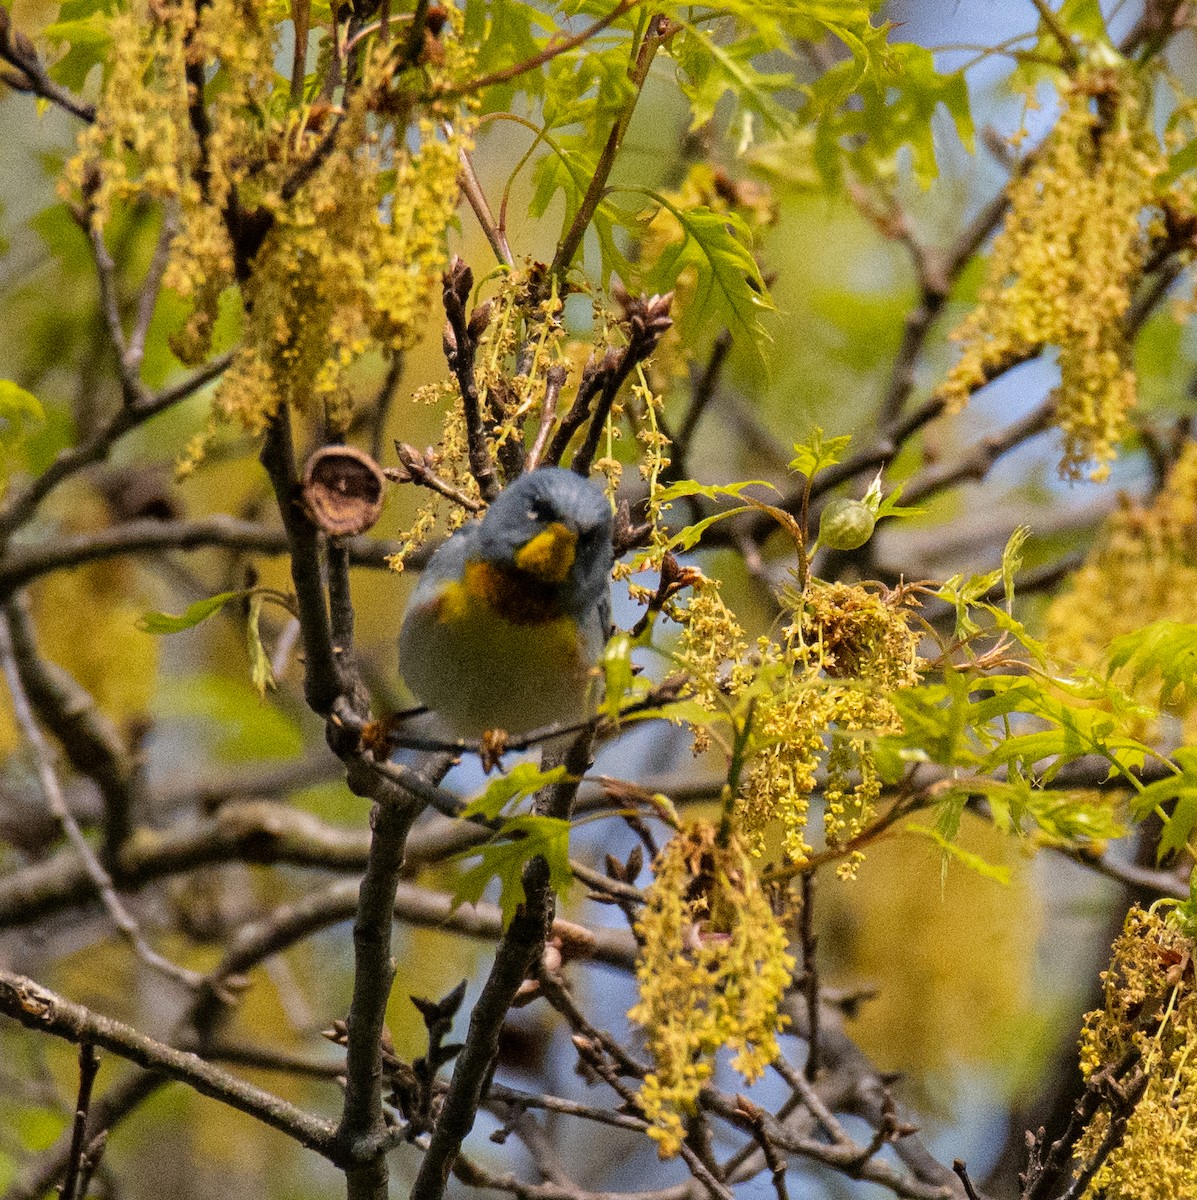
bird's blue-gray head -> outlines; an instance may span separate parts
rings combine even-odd
[[[613,561],[611,507],[605,495],[595,484],[568,470],[545,466],[520,477],[503,490],[489,508],[479,526],[473,554],[486,561],[515,566],[543,583],[559,585],[563,605],[577,616],[606,598]]]

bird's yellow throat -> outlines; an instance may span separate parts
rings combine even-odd
[[[577,535],[560,522],[553,522],[544,530],[531,539],[515,554],[515,562],[519,569],[528,573],[543,581],[556,584],[564,583],[575,561]]]
[[[562,617],[558,588],[567,578],[575,560],[577,535],[560,522],[554,522],[514,554],[514,566],[477,559],[466,561],[461,581],[449,583],[438,600],[438,617],[443,623],[475,619],[487,609],[509,623],[520,625],[542,624],[555,621]]]

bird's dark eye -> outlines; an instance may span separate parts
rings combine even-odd
[[[527,513],[528,519],[534,522],[539,522],[547,519],[550,514],[548,508],[543,501],[535,500],[531,502]]]

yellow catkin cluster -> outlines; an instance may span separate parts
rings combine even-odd
[[[919,678],[918,635],[911,627],[900,599],[864,586],[812,580],[804,592],[789,589],[781,597],[792,618],[777,640],[762,638],[752,645],[711,579],[700,579],[687,606],[670,610],[683,629],[674,658],[689,677],[695,700],[714,714],[729,715],[750,726],[734,812],[737,830],[754,853],[762,852],[765,828],[780,821],[785,852],[792,861],[802,863],[813,850],[807,840],[807,815],[821,768],[826,768],[824,834],[829,849],[846,848],[870,821],[881,786],[872,749],[873,737],[901,732],[901,721],[890,697],[895,690],[917,684]],[[695,752],[710,748],[710,733],[696,726]],[[846,875],[854,874],[860,855],[850,852],[839,869]]]
[[[1197,1195],[1197,990],[1194,986],[1194,941],[1157,914],[1135,908],[1129,913],[1122,934],[1114,944],[1111,966],[1104,975],[1105,1006],[1087,1016],[1081,1040],[1080,1067],[1086,1080],[1123,1062],[1136,1049],[1147,1086],[1128,1118],[1123,1139],[1097,1171],[1084,1193],[1085,1200],[1159,1200]],[[1103,1104],[1076,1146],[1077,1162],[1084,1163],[1094,1155],[1110,1127],[1111,1113]]]
[[[772,687],[757,701],[753,712],[754,734],[764,742],[746,774],[738,808],[739,823],[754,840],[772,820],[782,821],[785,853],[799,863],[811,852],[805,834],[809,804],[819,766],[824,764],[824,838],[829,849],[846,848],[871,820],[881,788],[871,744],[872,737],[900,732],[902,724],[890,697],[895,690],[918,684],[918,634],[910,628],[905,610],[894,598],[861,585],[812,581],[804,593],[788,592],[782,597],[794,616],[776,648],[762,658],[773,658]],[[840,866],[840,874],[850,877],[859,865],[860,853],[852,851]]]
[[[1112,640],[1160,619],[1197,624],[1197,443],[1187,444],[1157,497],[1147,508],[1123,497],[1118,508],[1107,520],[1084,564],[1074,573],[1068,587],[1053,598],[1046,619],[1048,645],[1057,658],[1084,668],[1101,668]],[[1197,706],[1181,704],[1174,713],[1182,719],[1188,738],[1197,737]],[[1143,680],[1141,698],[1148,701],[1152,680]]]
[[[1017,175],[1008,188],[1009,213],[993,247],[977,306],[954,333],[963,354],[937,393],[952,407],[962,407],[971,393],[1009,365],[1033,356],[1046,346],[1058,347],[1061,381],[1055,395],[1056,419],[1064,438],[1061,475],[1079,479],[1087,466],[1092,479],[1105,479],[1136,400],[1136,384],[1124,322],[1134,288],[1142,272],[1145,252],[1144,211],[1153,203],[1155,182],[1167,161],[1153,130],[1148,96],[1141,80],[1126,66],[1084,69],[1062,90],[1062,115],[1027,169]]]
[[[725,1046],[733,1052],[732,1065],[750,1082],[759,1077],[778,1052],[776,1034],[787,1021],[777,1010],[796,962],[786,951],[787,938],[754,872],[750,858],[734,840],[721,846],[714,826],[697,822],[677,834],[657,857],[645,907],[635,929],[643,945],[637,969],[641,997],[628,1016],[644,1028],[655,1068],[645,1079],[638,1098],[662,1157],[677,1154],[684,1137],[684,1117],[694,1112],[702,1085],[713,1074],[715,1053]]]
[[[555,284],[541,264],[530,264],[522,270],[509,273],[491,301],[491,318],[479,349],[476,365],[480,400],[495,430],[493,445],[497,451],[505,443],[523,442],[523,429],[537,427],[543,407],[550,370],[557,368],[569,371],[566,348],[566,333],[562,320],[564,306]]]
[[[737,618],[721,598],[719,581],[703,576],[694,583],[690,600],[685,607],[672,610],[673,617],[681,624],[682,630],[675,654],[679,666],[688,674],[696,698],[712,711],[717,710],[721,696],[732,687],[729,674],[746,654],[748,647],[746,635]]]
[[[440,440],[426,455],[427,465],[444,481],[477,504],[481,504],[481,493],[469,467],[466,427],[456,380],[449,378],[417,389],[411,396],[413,402],[437,408],[443,413]],[[472,514],[457,503],[430,492],[431,498],[420,506],[411,524],[397,536],[398,550],[386,560],[393,570],[401,572],[405,569],[405,560],[438,532],[451,533],[460,528]]]
[[[484,420],[487,445],[502,474],[504,446],[527,444],[530,430],[538,430],[550,370],[571,370],[566,333],[562,324],[563,305],[542,265],[507,273],[487,302],[489,318],[478,342],[475,360],[475,379]],[[440,479],[475,502],[482,502],[478,486],[470,469],[465,421],[457,381],[451,378],[416,389],[411,401],[438,409],[444,416],[439,440],[427,462]],[[457,503],[436,496],[421,507],[412,525],[399,536],[400,550],[387,560],[394,569],[403,570],[403,559],[440,530],[452,533],[471,515]]]
[[[290,106],[286,86],[273,72],[275,29],[252,0],[148,0],[113,18],[114,55],[97,115],[65,175],[68,199],[79,200],[101,233],[116,202],[146,197],[167,202],[177,226],[163,282],[192,304],[191,316],[171,344],[183,361],[197,363],[207,354],[222,293],[238,286],[243,306],[241,348],[216,389],[215,414],[259,433],[283,403],[317,411],[336,429],[346,426],[352,405],[345,372],[369,348],[393,355],[422,333],[445,260],[444,235],[457,205],[459,152],[468,147],[470,122],[451,102],[418,102],[395,70],[403,39],[371,45],[344,112],[322,102]],[[473,54],[461,43],[459,10],[451,9],[435,60],[425,64],[429,94],[468,76]],[[230,228],[268,231],[238,280]],[[185,74],[189,67],[209,77],[201,112]]]

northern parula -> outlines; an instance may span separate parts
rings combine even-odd
[[[593,711],[600,691],[595,670],[610,631],[610,577],[613,563],[611,507],[602,490],[581,476],[561,468],[543,467],[519,477],[498,495],[483,517],[454,534],[431,558],[408,604],[399,638],[401,672],[411,691],[460,736],[472,739],[497,728],[515,734],[556,723],[580,720]]]

